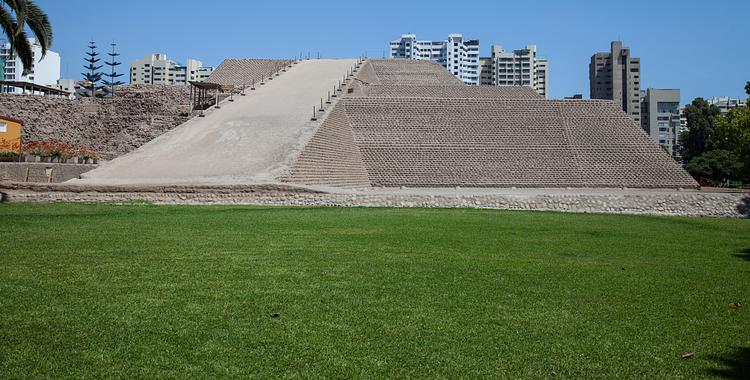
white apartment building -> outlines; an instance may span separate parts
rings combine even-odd
[[[131,62],[129,75],[131,84],[156,84],[179,85],[186,85],[190,81],[204,81],[213,71],[213,67],[204,67],[201,61],[188,58],[185,65],[181,65],[174,61],[167,59],[167,55],[158,53],[160,54],[153,54],[145,55],[143,60],[136,60]]]
[[[390,57],[420,60],[433,60],[438,62],[455,76],[468,85],[480,85],[479,45],[479,40],[465,40],[461,34],[450,34],[447,40],[437,41],[418,40],[414,34],[403,34],[400,40],[390,41]]]
[[[68,92],[70,94],[69,97],[71,99],[76,99],[76,93],[80,87],[77,82],[73,79],[69,78],[60,78],[54,87],[60,90]]]
[[[528,45],[523,49],[510,51],[506,51],[499,45],[492,45],[491,50],[491,57],[480,59],[483,63],[481,70],[482,75],[481,85],[510,86],[527,86],[532,88],[544,97],[548,97],[548,63],[547,59],[537,57],[537,49],[535,45]]]
[[[706,102],[719,108],[721,114],[726,114],[732,109],[746,106],[746,100],[740,99],[736,99],[726,96],[724,97],[715,97],[710,99],[706,99]]]
[[[47,50],[46,54],[42,59],[42,50],[41,46],[34,38],[30,38],[29,41],[32,48],[34,64],[31,72],[27,75],[23,75],[23,66],[19,58],[15,54],[11,55],[10,47],[10,43],[6,43],[0,47],[0,61],[4,61],[2,79],[8,81],[27,82],[50,87],[55,87],[57,81],[60,77],[60,55],[54,51]],[[23,93],[23,89],[3,86],[0,89],[1,92]]]
[[[74,93],[76,90],[76,82],[74,79],[68,78],[62,78],[60,79],[59,79],[54,87],[63,91],[65,91],[70,93]]]

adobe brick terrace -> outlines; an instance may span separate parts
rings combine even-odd
[[[214,83],[224,85],[233,85],[239,87],[252,85],[254,83],[260,83],[264,78],[268,78],[271,74],[286,66],[292,62],[288,60],[258,59],[226,59],[217,67],[207,79],[206,82]]]
[[[342,187],[454,187],[487,187],[664,188],[697,188],[697,183],[635,123],[612,102],[593,100],[546,100],[527,87],[467,87],[435,62],[404,60],[369,60],[362,66],[348,96],[336,106],[298,158],[289,175],[282,178],[283,182]]]

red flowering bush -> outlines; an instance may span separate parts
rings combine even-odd
[[[66,144],[51,140],[50,141],[40,142],[32,142],[23,146],[23,152],[27,154],[43,157],[57,157],[64,159],[75,157],[82,159],[91,159],[98,158],[98,153],[86,148],[72,148]]]

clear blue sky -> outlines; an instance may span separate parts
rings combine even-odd
[[[518,49],[527,44],[537,44],[540,55],[550,60],[550,96],[556,98],[578,93],[588,96],[588,63],[592,53],[609,50],[610,40],[621,39],[642,62],[642,87],[681,88],[683,104],[697,97],[729,96],[744,97],[744,84],[750,77],[750,0],[725,0],[716,3],[704,0],[558,1],[401,1],[311,0],[305,1],[177,0],[36,0],[50,15],[55,34],[53,49],[62,55],[62,75],[79,79],[87,42],[92,38],[103,47],[116,40],[122,55],[124,73],[130,61],[149,53],[161,52],[178,61],[194,58],[215,66],[228,57],[291,57],[303,51],[321,52],[324,57],[356,57],[368,49],[371,55],[381,55],[389,41],[407,32],[415,33],[421,39],[445,39],[449,33],[462,33],[465,37],[479,39],[483,56],[488,55],[491,44],[496,43],[508,49]]]

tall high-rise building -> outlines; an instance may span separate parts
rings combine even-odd
[[[144,60],[136,60],[130,63],[130,84],[156,84],[179,85],[185,85],[190,81],[204,81],[213,71],[213,67],[204,67],[201,61],[188,58],[185,65],[181,65],[167,58],[166,54],[150,54],[144,56]]]
[[[54,87],[60,77],[60,55],[53,51],[47,50],[46,55],[42,58],[42,48],[35,38],[28,38],[29,42],[32,48],[33,64],[31,72],[27,75],[23,75],[23,66],[21,60],[15,54],[11,54],[10,44],[6,43],[0,47],[0,61],[4,61],[3,76],[3,80],[21,82],[28,82],[44,86]],[[22,93],[24,89],[4,86],[0,90],[2,92],[7,92]]]
[[[632,57],[629,48],[622,47],[622,41],[612,41],[610,52],[597,53],[592,56],[589,69],[590,93],[590,99],[607,99],[615,101],[633,120],[640,123],[641,119],[640,89],[640,58]]]
[[[508,86],[527,86],[532,88],[542,95],[546,97],[548,93],[548,63],[547,59],[537,57],[537,50],[535,45],[528,45],[523,49],[508,51],[503,50],[502,46],[498,45],[492,45],[490,58],[481,58],[482,66],[481,84],[485,85]],[[489,75],[485,74],[489,71]]]
[[[680,89],[660,89],[648,88],[645,92],[642,98],[641,109],[641,126],[650,136],[654,140],[668,152],[675,157],[679,157],[679,135],[681,131]]]
[[[414,34],[403,34],[400,40],[390,41],[390,57],[420,60],[433,60],[438,62],[450,72],[465,83],[471,85],[480,85],[479,45],[479,40],[467,40],[460,34],[450,34],[447,40],[437,41],[418,40]]]

